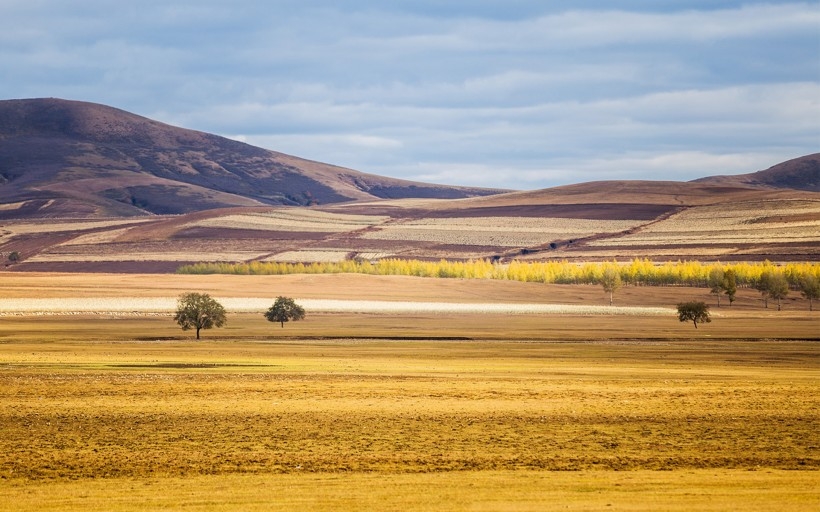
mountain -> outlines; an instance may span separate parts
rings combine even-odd
[[[53,99],[0,101],[0,264],[4,269],[22,271],[171,272],[181,265],[200,261],[255,262],[278,261],[299,262],[394,258],[433,260],[489,259],[499,261],[555,259],[581,261],[644,258],[664,260],[818,261],[820,254],[820,154],[806,155],[751,174],[706,177],[695,181],[599,181],[521,192],[430,185],[377,176],[274,152],[207,133],[178,128],[103,105]]]
[[[486,189],[425,184],[373,175],[263,149],[212,134],[175,127],[104,105],[57,99],[0,100],[0,203],[7,206],[0,211],[0,217],[67,217],[132,216],[151,214],[178,214],[223,207],[244,206],[332,204],[355,200],[414,198],[452,199],[494,194],[503,191]]]
[[[786,189],[802,190],[816,192],[820,192],[820,153],[815,153],[783,162],[773,166],[768,169],[752,173],[728,176],[717,176],[702,178],[694,181],[701,183],[710,184],[734,185]]]

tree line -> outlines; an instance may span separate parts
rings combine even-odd
[[[174,319],[184,331],[195,329],[196,333],[196,339],[200,340],[200,330],[224,326],[227,322],[227,313],[223,306],[208,294],[203,293],[189,292],[181,295],[178,300]],[[279,296],[274,303],[264,314],[265,318],[271,322],[279,322],[283,328],[285,322],[303,320],[306,314],[304,309],[289,297]],[[679,303],[677,307],[680,322],[692,321],[696,329],[698,323],[711,322],[709,311],[709,306],[702,302],[694,302]]]
[[[798,291],[809,300],[811,310],[814,300],[820,300],[820,264],[806,262],[777,265],[771,262],[707,263],[696,261],[684,261],[657,263],[650,260],[637,258],[623,263],[617,261],[576,263],[567,261],[528,262],[514,261],[508,264],[499,264],[486,259],[462,261],[443,260],[429,261],[388,258],[375,261],[356,259],[334,262],[310,263],[264,262],[236,263],[198,263],[178,268],[178,274],[219,274],[264,275],[355,273],[374,275],[397,275],[442,278],[509,280],[550,284],[601,284],[610,296],[622,284],[641,286],[679,286],[708,287],[719,301],[724,295],[731,305],[738,288],[754,288],[761,292],[767,308],[769,299],[777,302],[778,306],[790,291]]]

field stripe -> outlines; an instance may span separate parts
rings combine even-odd
[[[309,312],[371,313],[480,314],[496,314],[503,315],[526,314],[607,315],[650,316],[676,315],[675,309],[658,307],[634,307],[590,305],[543,304],[483,303],[460,303],[401,301],[295,299]],[[103,297],[99,298],[30,298],[0,299],[0,315],[30,314],[147,313],[172,313],[176,307],[176,298],[168,297],[139,298],[134,297]],[[273,298],[215,298],[230,312],[259,312],[267,310],[273,303]]]

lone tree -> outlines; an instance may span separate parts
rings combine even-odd
[[[709,313],[709,307],[705,302],[693,301],[691,302],[680,303],[677,305],[678,317],[681,322],[693,321],[694,325],[697,330],[697,323],[707,323],[712,322]]]
[[[196,339],[200,340],[200,330],[215,327],[222,327],[226,322],[226,312],[222,305],[207,294],[193,293],[185,293],[179,297],[178,301],[176,314],[174,320],[181,326],[183,330],[196,329]]]
[[[616,268],[611,266],[604,269],[601,278],[600,282],[605,292],[609,294],[610,299],[609,304],[613,306],[613,295],[614,291],[621,287],[622,283],[619,270]]]
[[[283,328],[285,323],[292,320],[297,321],[305,318],[305,310],[300,306],[291,298],[279,296],[274,303],[264,314],[265,318],[271,322],[279,322]]]

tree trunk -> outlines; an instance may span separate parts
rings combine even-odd
[[[281,326],[283,329],[284,325],[284,321],[281,321]]]
[[[610,298],[609,305],[612,306],[613,304],[613,292],[610,292]]]
[[[696,329],[698,328],[697,323],[698,322],[693,320],[694,325]]]
[[[778,298],[778,309],[776,310],[781,311],[781,299]]]
[[[199,340],[200,338],[200,327],[197,327],[196,330],[196,339]]]

